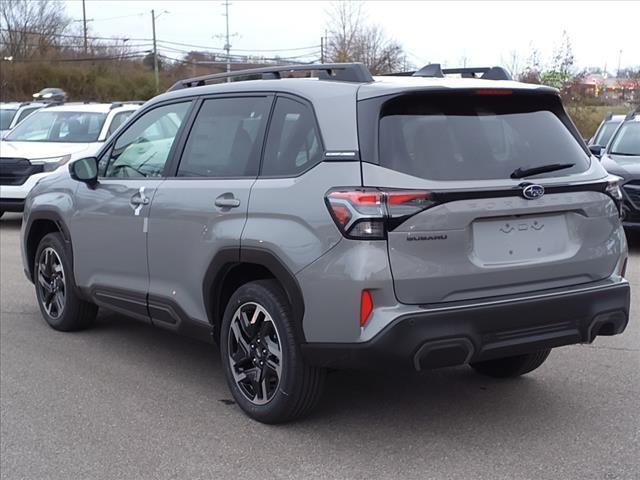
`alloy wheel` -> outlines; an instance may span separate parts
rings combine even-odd
[[[277,328],[271,316],[263,306],[253,302],[249,302],[240,306],[235,312],[232,318],[228,335],[228,356],[230,368],[237,386],[246,398],[255,405],[263,405],[269,402],[277,392],[282,373],[282,348]]]
[[[42,251],[38,260],[37,269],[37,285],[39,290],[41,303],[47,313],[51,318],[56,319],[60,317],[64,311],[66,296],[65,277],[64,270],[61,259],[55,250],[51,247],[47,247]]]

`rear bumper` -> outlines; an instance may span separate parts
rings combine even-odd
[[[599,335],[613,335],[623,333],[628,321],[630,298],[629,284],[623,280],[615,284],[566,292],[553,292],[525,298],[504,299],[466,306],[438,308],[401,316],[368,342],[358,343],[309,343],[302,345],[303,356],[313,365],[336,368],[385,368],[418,370],[457,365],[496,358],[512,356],[565,345],[591,342]]]

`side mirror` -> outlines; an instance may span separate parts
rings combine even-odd
[[[601,157],[605,149],[606,148],[599,145],[591,145],[590,144],[589,149],[593,155],[599,158]]]
[[[86,183],[91,186],[97,184],[98,180],[98,160],[94,157],[89,157],[87,158],[80,159],[70,164],[70,174],[73,179]]]

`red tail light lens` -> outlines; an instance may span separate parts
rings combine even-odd
[[[373,301],[370,292],[367,290],[362,290],[361,294],[360,309],[360,327],[364,327],[368,320],[373,310]]]
[[[385,239],[387,230],[391,230],[411,216],[436,204],[430,192],[394,190],[353,188],[354,189],[339,189],[331,191],[326,195],[326,203],[338,227],[347,238],[362,239]]]

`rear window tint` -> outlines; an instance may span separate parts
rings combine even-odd
[[[536,177],[565,175],[585,171],[589,165],[589,157],[560,118],[564,113],[547,100],[535,95],[488,95],[458,94],[454,95],[407,95],[389,101],[382,106],[379,124],[379,162],[382,166],[415,176],[435,180],[479,180],[509,178],[512,172],[519,168],[529,168],[556,163],[574,163],[574,167],[557,172],[543,174]]]

